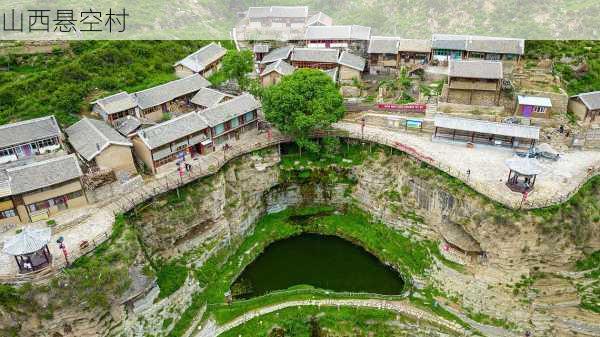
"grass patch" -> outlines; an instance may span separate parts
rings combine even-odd
[[[165,262],[159,264],[158,270],[156,271],[157,283],[160,289],[160,292],[158,298],[161,299],[169,296],[179,289],[184,283],[187,278],[188,274],[188,269],[186,266],[182,265],[177,262]]]

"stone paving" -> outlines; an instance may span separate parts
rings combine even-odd
[[[364,139],[396,147],[462,180],[479,192],[510,207],[517,208],[521,206],[522,194],[510,191],[505,185],[509,170],[505,164],[505,160],[514,156],[514,150],[476,144],[474,148],[469,148],[463,143],[455,143],[439,140],[433,140],[429,134],[408,133],[367,125],[364,130]],[[534,191],[530,193],[521,207],[526,208],[533,208],[546,206],[566,201],[584,183],[600,169],[600,151],[587,151],[576,150],[563,153],[558,161],[544,160],[538,160],[544,171],[537,178]],[[361,127],[358,123],[340,122],[333,125],[338,129],[347,131],[355,138],[361,138]],[[472,173],[467,176],[467,169]]]

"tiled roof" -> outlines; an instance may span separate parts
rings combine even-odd
[[[365,59],[359,56],[350,53],[346,51],[343,51],[338,61],[339,64],[342,65],[355,69],[359,71],[363,71],[365,66]]]
[[[589,110],[595,110],[600,109],[600,91],[596,91],[594,92],[582,93],[577,95],[577,96]]]
[[[219,103],[226,97],[231,97],[231,95],[209,88],[202,88],[190,101],[194,104],[205,107],[211,107]]]
[[[331,48],[294,48],[291,58],[292,61],[311,62],[336,63],[338,62],[339,50]]]
[[[307,26],[309,26],[319,24],[327,26],[329,26],[333,24],[333,22],[332,18],[322,12],[319,12],[307,19]]]
[[[60,136],[60,129],[53,115],[47,117],[43,117],[0,126],[0,148],[21,144],[52,137]]]
[[[190,112],[167,121],[141,130],[137,133],[145,144],[151,149],[154,149],[163,145],[168,144],[174,141],[200,131],[208,127],[206,120],[194,112]]]
[[[197,112],[197,114],[204,117],[208,123],[209,126],[213,127],[227,121],[251,111],[255,110],[261,106],[259,102],[251,95],[248,92],[210,108]]]
[[[273,50],[269,53],[263,57],[262,63],[264,64],[274,62],[280,60],[284,60],[289,58],[291,53],[293,49],[293,46],[285,46]]]
[[[69,181],[80,177],[82,173],[75,155],[72,154],[46,160],[35,162],[20,166],[10,168],[6,170],[9,179],[12,195],[16,195],[54,185]]]
[[[398,50],[401,51],[413,52],[428,53],[431,51],[431,40],[425,39],[399,39],[399,45]]]
[[[453,77],[473,78],[482,79],[502,79],[503,77],[502,63],[499,61],[485,61],[479,60],[467,61],[451,60],[448,67],[448,76]]]
[[[141,109],[145,109],[150,107],[157,106],[161,104],[172,100],[179,97],[199,91],[201,88],[209,86],[211,84],[199,74],[195,74],[190,76],[137,92],[133,94],[137,102]]]
[[[13,256],[23,255],[35,252],[41,249],[50,242],[52,229],[48,227],[44,228],[28,228],[26,227],[19,233],[5,241],[3,251],[7,254]]]
[[[308,15],[308,6],[271,6],[269,7],[249,7],[247,15],[249,19],[268,18],[306,18]]]
[[[493,37],[485,36],[457,35],[442,34],[433,34],[432,41],[432,48],[439,49],[461,50],[477,52],[497,53],[506,54],[515,54],[524,55],[524,40],[516,38]]]
[[[400,38],[394,37],[372,36],[369,43],[368,49],[367,53],[378,54],[397,54],[398,50],[399,42]]]
[[[277,61],[266,66],[262,73],[261,72],[260,76],[264,76],[274,71],[280,74],[281,75],[288,75],[294,72],[294,67],[282,60]]]
[[[113,95],[94,101],[93,104],[98,104],[106,113],[111,114],[119,112],[128,110],[136,107],[137,105],[134,98],[128,93],[123,91]]]
[[[124,136],[128,136],[136,131],[141,125],[141,123],[139,119],[135,117],[129,115],[124,117],[117,120],[116,120],[115,124],[115,128],[120,134]]]
[[[369,27],[357,25],[339,25],[335,26],[309,26],[306,28],[305,37],[306,40],[361,40],[368,41],[370,38],[370,32],[371,28]]]
[[[174,64],[175,67],[180,64],[190,69],[194,72],[199,72],[203,70],[210,64],[216,61],[222,57],[226,54],[227,50],[221,46],[213,42],[201,48],[197,51],[189,55],[183,59]]]
[[[106,148],[110,145],[132,146],[131,142],[120,134],[114,129],[104,122],[99,120],[84,118],[64,131],[67,133],[69,142],[73,147],[75,151],[88,161],[92,160]]]
[[[524,55],[524,45],[525,43],[523,39],[490,37],[478,36],[471,36],[467,42],[467,51],[480,52]]]
[[[466,50],[468,36],[464,35],[437,34],[436,34],[433,34],[432,39],[432,48],[435,49],[463,50]]]
[[[515,137],[535,140],[539,139],[539,134],[540,128],[535,126],[529,126],[517,124],[502,123],[471,119],[438,115],[434,116],[434,126],[439,127],[464,131],[484,133],[511,137]]]

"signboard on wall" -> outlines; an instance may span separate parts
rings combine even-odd
[[[392,110],[397,111],[412,112],[425,113],[426,109],[426,104],[420,103],[403,104],[383,103],[379,103],[378,105],[377,103],[377,108],[381,110]]]

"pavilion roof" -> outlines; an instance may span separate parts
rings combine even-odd
[[[25,229],[11,238],[5,241],[3,250],[6,254],[14,256],[30,254],[41,249],[50,242],[51,234],[51,228],[32,229],[30,228],[25,228]]]
[[[523,175],[529,175],[527,176],[537,175],[542,172],[542,168],[536,159],[531,158],[521,157],[516,156],[506,160],[505,162],[509,169]]]

